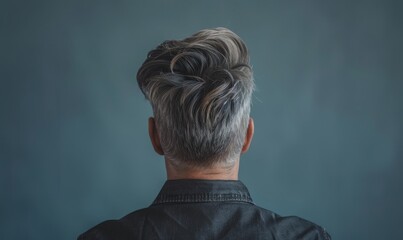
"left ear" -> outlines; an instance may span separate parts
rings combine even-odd
[[[254,122],[252,118],[249,118],[249,121],[247,130],[245,138],[243,147],[242,148],[241,153],[243,153],[247,152],[250,146],[254,133]]]
[[[164,155],[163,149],[162,149],[159,136],[156,127],[155,121],[153,117],[150,117],[148,120],[148,126],[149,136],[154,149],[156,153],[157,153],[160,155]]]

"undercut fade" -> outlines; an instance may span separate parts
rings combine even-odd
[[[251,97],[254,87],[253,75],[246,46],[239,36],[225,28],[204,29],[185,39],[165,41],[149,52],[147,58],[138,71],[137,80],[140,88],[152,106],[161,144],[165,157],[175,165],[179,167],[206,167],[217,165],[232,166],[239,157],[243,146],[249,120]]]

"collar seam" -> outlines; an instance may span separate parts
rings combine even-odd
[[[197,194],[160,194],[155,200],[152,205],[160,204],[165,203],[188,203],[209,202],[242,202],[253,203],[253,201],[249,194],[245,193],[199,193]]]

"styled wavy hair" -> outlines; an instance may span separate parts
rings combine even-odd
[[[254,88],[254,82],[247,49],[241,38],[227,28],[215,28],[202,30],[185,39],[165,41],[149,52],[147,58],[138,71],[137,78],[139,86],[145,96],[151,103],[163,151],[166,158],[176,166],[195,167],[206,167],[219,164],[230,167],[240,155],[248,125],[252,93]]]

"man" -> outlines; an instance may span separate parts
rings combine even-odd
[[[149,118],[148,127],[151,142],[157,154],[164,155],[167,175],[168,179],[157,197],[150,207],[133,212],[119,220],[112,220],[101,223],[80,236],[79,239],[268,239],[331,239],[323,228],[299,217],[282,217],[270,211],[254,205],[247,189],[238,179],[240,155],[248,150],[254,131],[254,121],[249,117],[252,93],[254,86],[253,78],[246,46],[236,34],[224,28],[202,30],[183,40],[166,41],[150,52],[137,74],[138,85],[152,106],[154,117]]]

